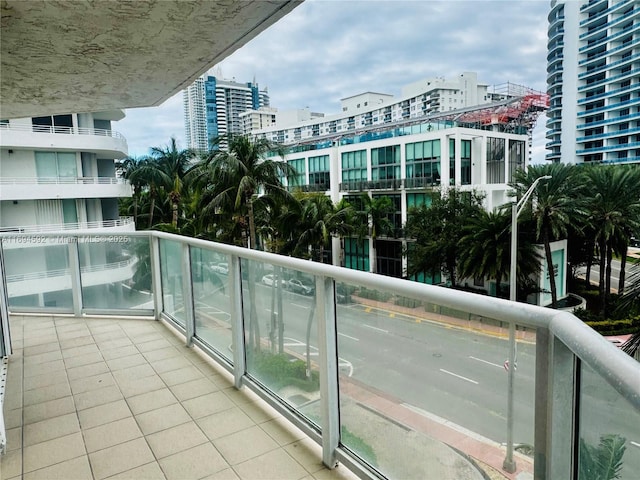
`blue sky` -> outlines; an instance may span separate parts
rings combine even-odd
[[[255,82],[269,90],[271,106],[284,110],[308,107],[312,110],[329,114],[340,112],[340,99],[366,91],[373,91],[399,95],[402,86],[426,77],[443,76],[449,79],[465,71],[476,71],[480,81],[492,85],[513,82],[546,91],[546,28],[550,3],[546,0],[474,0],[368,1],[307,0],[302,4],[215,67],[225,78]],[[127,138],[130,156],[146,155],[150,147],[167,145],[173,135],[181,148],[185,146],[182,94],[177,94],[158,107],[126,110],[127,117],[113,126]],[[544,117],[540,117],[533,138],[533,162],[538,163],[544,160]]]

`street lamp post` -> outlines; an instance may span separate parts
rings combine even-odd
[[[516,466],[513,456],[514,445],[513,440],[514,410],[514,377],[516,357],[515,323],[511,322],[509,326],[509,349],[508,372],[507,427],[507,449],[506,456],[503,463],[503,469],[510,473],[515,472]],[[537,178],[518,202],[513,202],[512,209],[511,244],[510,275],[510,301],[516,301],[517,243],[517,219],[531,195],[540,181],[553,178],[547,175]]]

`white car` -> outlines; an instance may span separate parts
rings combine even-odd
[[[275,282],[277,287],[277,283],[273,274],[269,274],[262,277],[262,283],[269,286],[273,286]],[[284,283],[281,279],[280,282]]]
[[[216,264],[211,267],[212,271],[213,271],[220,274],[227,275],[228,273],[228,264],[226,263],[220,263]]]

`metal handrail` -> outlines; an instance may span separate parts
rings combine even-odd
[[[124,184],[128,182],[125,179],[116,177],[80,177],[70,176],[68,177],[4,177],[0,178],[0,184],[5,185],[42,184]]]
[[[6,227],[0,227],[0,232],[17,233],[35,233],[52,232],[89,229],[102,228],[110,228],[131,225],[134,223],[133,217],[124,217],[114,220],[110,220],[83,222],[65,223],[38,225],[29,225]]]
[[[62,134],[65,135],[89,135],[105,137],[110,137],[120,139],[126,143],[125,137],[119,132],[107,129],[67,126],[25,125],[19,125],[8,123],[2,123],[0,126],[0,130],[9,130],[21,132],[36,133]]]

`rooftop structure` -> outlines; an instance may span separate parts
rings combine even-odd
[[[576,164],[593,162],[616,163],[640,163],[640,75],[640,6],[636,0],[565,1],[554,0],[549,15],[547,69],[547,84],[551,102],[547,122],[547,161]]]

